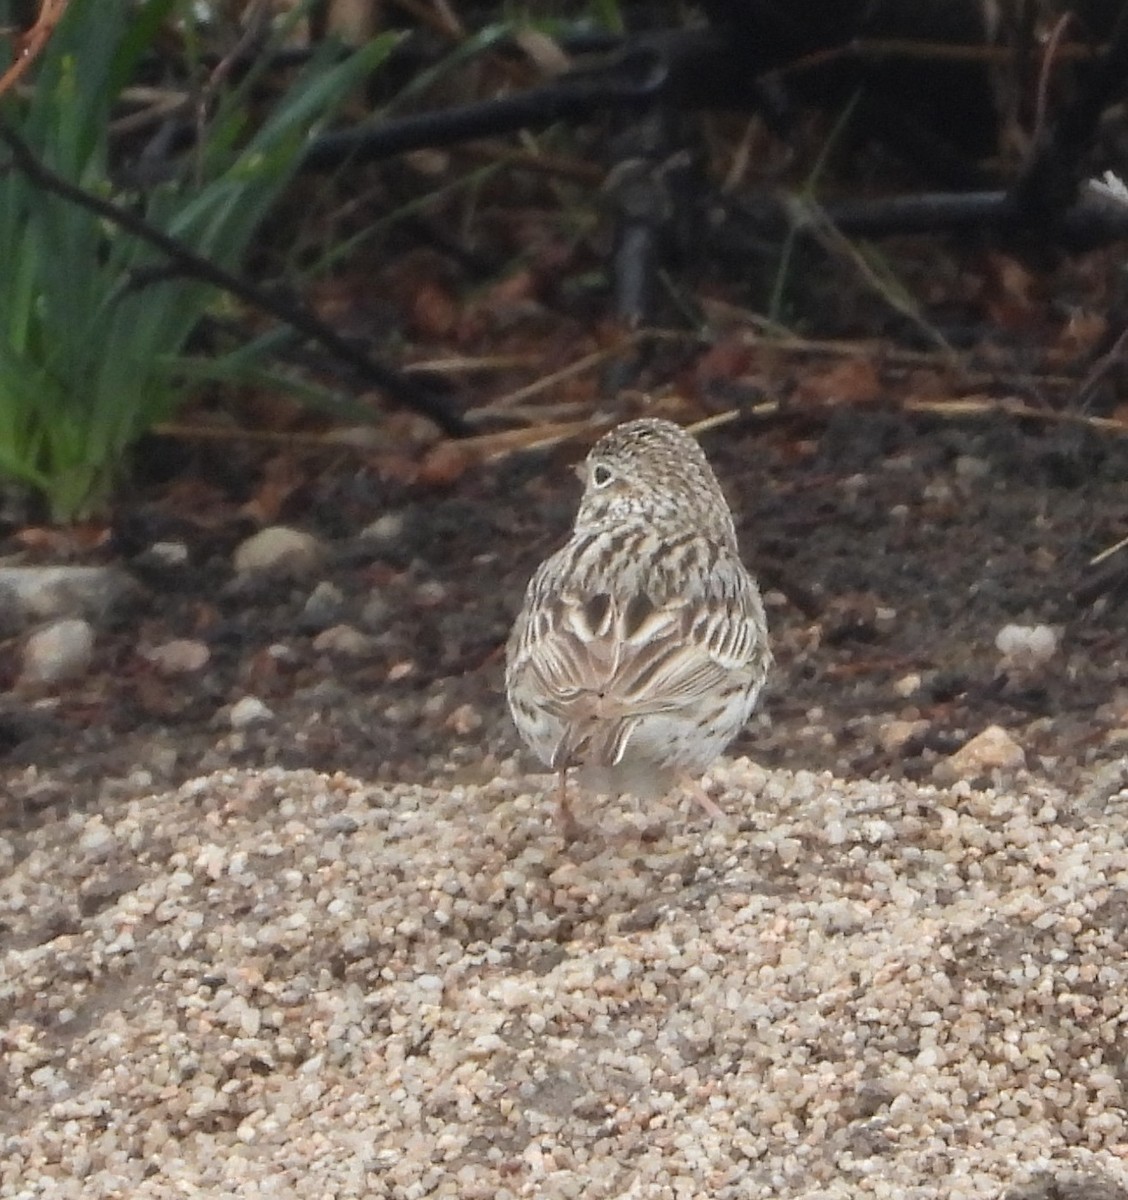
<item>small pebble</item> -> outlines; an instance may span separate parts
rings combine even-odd
[[[402,537],[406,523],[404,515],[398,512],[392,512],[383,515],[372,522],[361,531],[360,537],[387,543],[396,541]]]
[[[0,603],[7,619],[17,615],[21,621],[42,620],[60,617],[82,617],[100,619],[112,613],[137,587],[127,573],[116,567],[55,566],[0,566]]]
[[[929,730],[931,723],[922,719],[915,720],[892,720],[883,724],[879,730],[879,743],[886,752],[892,753],[899,750],[914,737],[918,737]]]
[[[392,607],[387,599],[377,594],[369,597],[365,600],[361,612],[359,622],[362,628],[370,632],[384,631],[387,627],[392,613]]]
[[[235,569],[240,575],[267,574],[290,578],[302,577],[314,571],[323,561],[324,551],[316,537],[309,533],[282,526],[270,526],[261,530],[244,541],[235,549],[233,561]]]
[[[238,730],[247,728],[254,725],[268,722],[274,720],[274,713],[266,704],[256,697],[252,696],[246,696],[234,703],[230,708],[228,719],[232,728]]]
[[[147,548],[140,557],[141,564],[160,567],[166,570],[186,566],[189,560],[189,549],[186,543],[178,541],[161,541],[154,543]]]
[[[21,679],[25,682],[52,684],[80,677],[86,673],[93,659],[94,631],[90,623],[82,619],[72,618],[58,621],[38,630],[28,638],[23,650]]]
[[[991,725],[965,743],[961,748],[937,765],[935,771],[936,777],[942,781],[950,782],[956,779],[974,779],[995,770],[1014,770],[1025,766],[1025,753],[1006,730],[997,725]]]
[[[1045,625],[1026,626],[1014,624],[1008,624],[1000,629],[995,638],[996,648],[1002,656],[1016,666],[1032,668],[1042,665],[1055,655],[1058,645],[1058,635],[1052,627]]]
[[[194,673],[206,666],[210,659],[210,651],[206,643],[193,639],[173,639],[169,641],[142,651],[143,656],[161,675],[172,676]]]
[[[327,580],[322,580],[313,590],[307,598],[301,614],[301,623],[304,629],[322,629],[338,620],[345,604],[345,596],[339,587]]]
[[[87,856],[91,858],[99,858],[104,857],[118,845],[113,833],[106,825],[101,816],[96,816],[86,823],[79,841],[79,849]]]
[[[343,658],[357,659],[371,656],[376,649],[375,639],[347,624],[340,624],[325,630],[314,638],[312,643],[314,650],[320,653],[326,653]]]
[[[894,682],[893,687],[894,692],[902,698],[907,698],[919,692],[922,684],[922,678],[919,673],[913,672],[902,677]]]
[[[934,787],[771,770],[736,759],[711,770],[710,793],[740,824],[711,825],[683,788],[647,803],[572,794],[583,836],[566,845],[554,823],[555,780],[518,774],[426,788],[264,766],[216,773],[169,792],[102,800],[100,810],[24,822],[0,843],[0,920],[4,936],[0,1018],[5,1113],[0,1198],[365,1197],[472,1200],[636,1198],[699,1200],[1128,1200],[1122,1043],[1128,979],[1122,894],[1128,875],[1128,806],[1107,805],[1079,820],[1075,797],[1032,779],[1005,790]]]
[[[968,479],[977,479],[989,476],[991,472],[991,463],[986,459],[970,455],[958,455],[953,464],[956,475]]]
[[[483,718],[477,708],[470,704],[463,704],[450,713],[445,722],[445,727],[459,736],[465,736],[478,730],[483,725]]]

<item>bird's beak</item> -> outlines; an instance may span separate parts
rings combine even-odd
[[[580,480],[581,482],[586,484],[587,473],[586,468],[586,463],[582,461],[574,465],[573,470],[575,474]]]

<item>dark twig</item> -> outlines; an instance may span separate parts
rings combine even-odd
[[[1009,194],[1000,190],[989,191],[920,193],[912,195],[829,202],[822,207],[827,219],[846,237],[874,238],[912,234],[971,234],[982,231],[1004,231],[1010,227],[1014,214]],[[738,203],[727,197],[713,198],[705,235],[714,252],[728,258],[735,254],[763,254],[789,227],[790,218],[786,206],[766,196],[757,203]],[[1063,213],[1053,232],[1053,243],[1076,252],[1128,237],[1128,208],[1087,191]]]
[[[606,66],[587,71],[577,71],[543,87],[533,88],[519,94],[434,112],[428,112],[321,135],[307,149],[302,160],[303,170],[331,170],[350,160],[369,162],[419,148],[446,146],[468,140],[505,134],[521,129],[540,130],[563,120],[584,121],[607,109],[651,104],[669,85],[669,67],[658,54],[646,49],[621,56]]]
[[[655,285],[661,265],[679,248],[676,230],[685,205],[686,185],[693,163],[690,155],[679,142],[676,115],[665,105],[656,105],[648,114],[635,120],[619,132],[612,142],[613,165],[603,185],[604,201],[616,217],[616,240],[613,266],[614,272],[616,317],[626,329],[638,329],[654,320]]]
[[[180,242],[157,229],[131,211],[78,187],[43,164],[8,124],[0,123],[0,139],[12,153],[8,167],[15,166],[40,187],[96,214],[150,244],[167,257],[182,274],[205,282],[271,315],[323,347],[349,366],[362,381],[385,390],[401,405],[425,415],[450,436],[461,437],[470,432],[460,415],[439,395],[391,367],[375,362],[352,341],[345,339],[303,307],[280,300],[268,290],[230,272],[189,250]]]

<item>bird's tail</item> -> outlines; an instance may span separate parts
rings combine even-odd
[[[567,726],[553,756],[552,769],[559,770],[581,765],[612,767],[618,765],[622,760],[630,740],[639,723],[638,717],[623,717],[613,720],[594,714],[586,718],[575,721]]]

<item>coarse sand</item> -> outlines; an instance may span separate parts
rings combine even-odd
[[[347,777],[273,771],[214,774],[167,793],[125,800],[0,838],[0,1197],[592,1198],[1127,1197],[1128,794],[1067,796],[1026,776],[984,791],[959,783],[946,790],[765,770],[741,760],[716,767],[707,785],[733,821],[710,827],[686,795],[645,806],[581,798],[575,807],[589,834],[566,847],[553,824],[550,780],[514,773],[479,786],[379,788]]]

